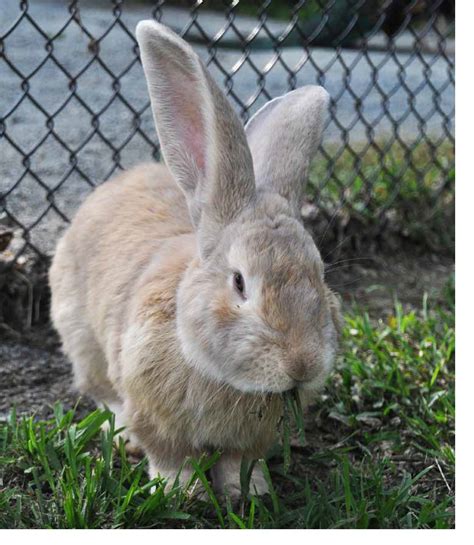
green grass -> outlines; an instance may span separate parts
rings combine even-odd
[[[318,156],[310,175],[309,194],[326,216],[334,216],[344,225],[351,220],[357,229],[373,237],[373,231],[382,226],[386,237],[389,231],[435,250],[454,251],[454,209],[455,187],[454,145],[447,141],[432,147],[427,141],[423,141],[408,149],[399,144],[374,143],[366,150],[355,150],[345,147],[343,151],[329,147],[323,154]]]
[[[58,404],[50,421],[39,421],[32,417],[17,417],[12,413],[9,420],[0,424],[0,528],[163,528],[445,528],[454,526],[454,290],[451,283],[446,289],[443,304],[431,309],[429,300],[425,296],[418,311],[407,311],[395,303],[393,315],[385,321],[375,321],[364,312],[354,310],[347,316],[338,368],[306,417],[305,446],[292,447],[289,471],[284,467],[288,462],[282,447],[277,446],[262,465],[272,492],[267,498],[248,497],[242,506],[234,507],[227,501],[216,498],[205,473],[219,455],[194,462],[195,473],[188,490],[200,481],[209,492],[210,500],[206,502],[189,496],[184,489],[175,488],[166,493],[161,480],[147,481],[145,461],[130,463],[122,446],[114,447],[113,432],[100,430],[106,419],[113,423],[113,415],[104,411],[95,411],[82,420],[75,419],[74,411],[64,411]],[[249,465],[241,470],[242,483],[248,482]]]

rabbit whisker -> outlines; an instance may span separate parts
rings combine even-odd
[[[349,263],[365,261],[370,261],[375,263],[377,261],[373,258],[369,257],[362,257],[360,258],[351,258],[338,261],[331,264],[325,269],[325,273],[332,272],[341,268],[348,267],[352,266]],[[342,264],[346,264],[342,266],[341,267]]]
[[[337,216],[337,215],[342,208],[346,203],[347,199],[345,196],[339,205],[334,211],[330,218],[329,222],[324,231],[322,236],[318,241],[317,243],[318,247],[322,245],[328,232]]]

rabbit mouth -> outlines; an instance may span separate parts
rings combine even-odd
[[[293,386],[290,386],[283,391],[284,394],[290,393],[293,391],[303,391],[307,392],[316,391],[322,386],[326,377],[325,376],[319,377],[320,376],[307,380],[293,380]]]
[[[319,388],[324,382],[325,377],[313,378],[310,380],[296,380],[287,375],[284,376],[272,377],[268,380],[249,380],[248,378],[235,376],[226,380],[232,387],[242,392],[263,395],[287,394],[293,390],[306,391],[311,391]]]

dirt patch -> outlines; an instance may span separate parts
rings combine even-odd
[[[6,416],[14,405],[19,413],[34,413],[39,417],[47,417],[51,414],[53,405],[57,401],[61,401],[65,407],[70,408],[78,403],[79,397],[73,386],[71,368],[69,363],[59,350],[52,351],[13,341],[9,341],[0,343],[0,417]],[[92,401],[82,398],[78,406],[80,415],[94,407]]]
[[[328,266],[326,276],[329,285],[340,294],[345,304],[346,308],[354,306],[368,312],[373,319],[384,318],[389,315],[393,314],[395,300],[397,300],[409,309],[421,308],[424,294],[428,294],[430,304],[440,301],[447,282],[454,273],[454,261],[450,257],[436,254],[412,254],[399,251],[389,255],[379,255],[375,257],[358,257],[343,259]]]

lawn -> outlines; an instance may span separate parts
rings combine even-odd
[[[392,315],[383,321],[359,308],[353,308],[347,313],[341,351],[336,370],[305,416],[306,442],[301,446],[294,437],[289,470],[285,471],[284,448],[277,445],[263,464],[272,494],[262,498],[248,496],[241,506],[232,506],[229,501],[214,496],[205,472],[218,455],[195,462],[195,473],[188,490],[199,480],[208,491],[209,501],[203,501],[178,488],[165,492],[163,482],[146,480],[146,461],[129,462],[122,445],[114,447],[113,432],[100,430],[106,420],[113,422],[112,414],[98,410],[81,419],[72,411],[64,411],[59,404],[54,407],[54,417],[47,421],[11,414],[8,420],[0,422],[0,528],[163,528],[449,528],[454,526],[454,286],[451,281],[446,287],[440,302],[432,305],[427,295],[420,301],[419,310],[407,310],[395,301]],[[248,467],[242,467],[242,483],[247,483]]]
[[[454,144],[447,139],[435,145],[426,140],[409,147],[398,142],[374,142],[368,146],[354,149],[348,146],[341,148],[331,146],[322,149],[311,170],[308,196],[331,222],[335,232],[338,225],[350,231],[348,224],[352,223],[353,229],[359,236],[363,233],[366,239],[381,237],[386,241],[390,232],[399,236],[398,240],[415,242],[425,249],[454,255],[454,211],[455,189]]]

